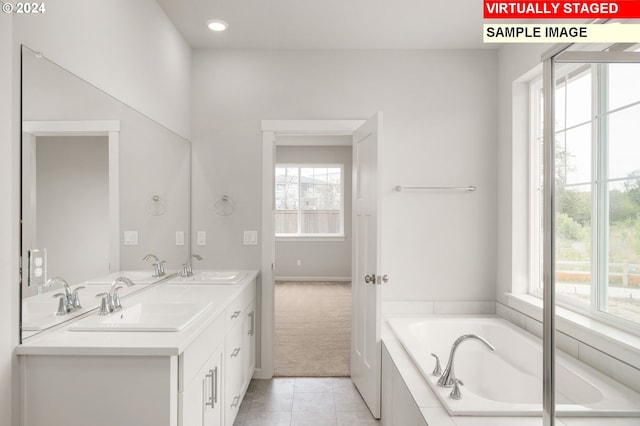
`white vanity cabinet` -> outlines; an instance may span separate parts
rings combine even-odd
[[[255,369],[255,292],[245,292],[226,310],[227,326],[225,349],[225,426],[232,426],[236,418],[241,403]]]
[[[234,287],[212,286],[203,292],[215,305],[210,312],[180,332],[80,332],[63,329],[48,332],[17,348],[21,367],[21,426],[220,426],[233,425],[239,407],[255,369],[255,316],[256,274]]]

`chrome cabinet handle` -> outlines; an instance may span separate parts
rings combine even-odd
[[[233,319],[238,318],[241,313],[241,311],[233,311],[235,312],[231,315],[231,319]]]
[[[376,282],[376,275],[374,274],[370,274],[372,275],[365,275],[364,279],[365,283],[369,284],[370,283],[375,284]]]
[[[215,403],[217,403],[217,379],[218,367],[216,367],[212,370],[209,370],[209,373],[205,377],[211,380],[211,396],[207,399],[210,399],[206,403],[207,406],[211,406],[212,410],[215,406]]]
[[[213,402],[216,403],[218,402],[218,367],[216,366],[213,371],[214,378],[213,381],[213,392],[214,390],[213,397]]]
[[[239,404],[240,400],[240,396],[235,396],[231,405],[231,407],[237,407]]]
[[[234,349],[231,355],[231,357],[237,357],[239,354],[241,350],[241,347],[238,347]]]
[[[255,334],[255,312],[253,311],[247,315],[250,317],[251,317],[251,327],[248,333],[251,337],[252,336]]]

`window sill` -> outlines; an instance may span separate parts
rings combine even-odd
[[[556,330],[561,333],[580,342],[597,349],[640,370],[640,336],[638,336],[567,309],[556,306]],[[543,316],[543,301],[536,297],[526,294],[505,293],[507,297],[507,306],[541,323]]]
[[[345,235],[327,236],[309,236],[305,235],[301,236],[278,236],[276,235],[275,239],[277,243],[278,242],[338,242],[345,241]]]

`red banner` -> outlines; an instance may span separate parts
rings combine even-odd
[[[525,1],[506,1],[484,0],[484,19],[597,19],[601,18],[608,19],[629,19],[640,18],[640,0],[596,1],[591,0],[583,1],[568,1],[564,0],[552,1],[541,0]]]

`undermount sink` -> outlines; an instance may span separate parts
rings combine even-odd
[[[68,330],[75,331],[101,331],[105,332],[122,331],[145,331],[172,332],[179,331],[187,326],[211,306],[211,303],[193,302],[141,302],[106,316],[95,314],[85,318],[71,325]]]
[[[178,277],[169,281],[169,284],[179,284],[183,283],[190,284],[236,284],[243,280],[247,273],[245,271],[221,270],[204,270],[202,271],[194,271],[193,276],[189,277]]]

